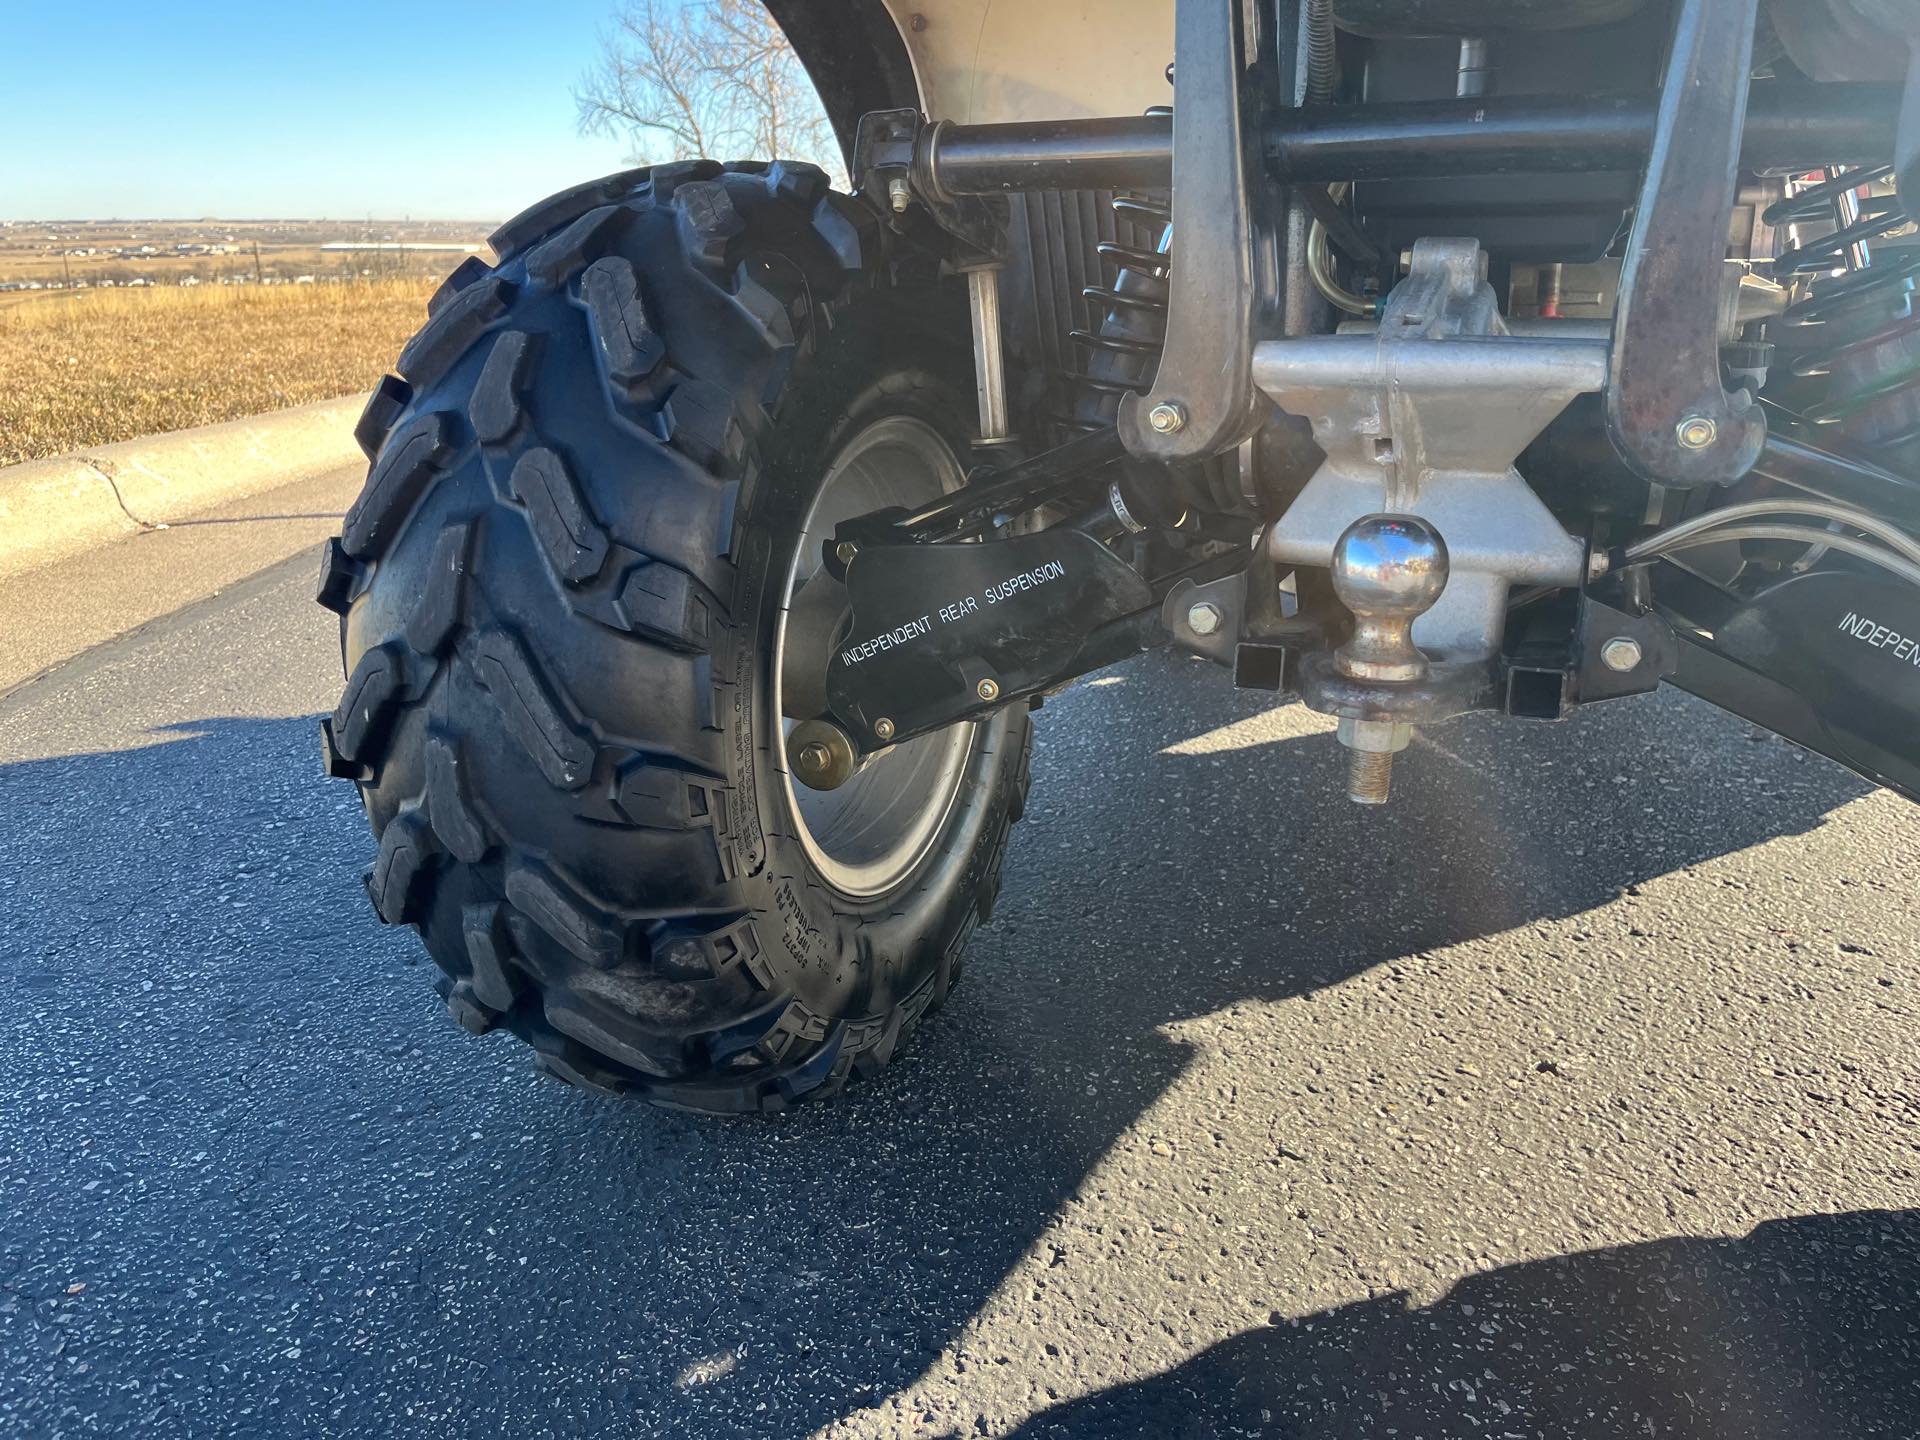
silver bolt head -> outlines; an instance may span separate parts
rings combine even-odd
[[[1220,630],[1224,617],[1219,607],[1211,602],[1200,602],[1191,606],[1186,616],[1188,628],[1196,635],[1204,637],[1213,635]]]
[[[976,692],[981,700],[991,702],[997,699],[1000,693],[1000,687],[993,679],[981,679],[976,686]]]
[[[894,722],[890,718],[881,717],[874,722],[873,731],[876,737],[883,741],[891,740],[896,730]]]
[[[857,546],[852,541],[842,541],[835,547],[835,555],[843,566],[850,564],[857,554]]]
[[[904,178],[897,177],[889,181],[888,190],[891,207],[895,214],[905,214],[911,203],[912,197],[911,184]]]
[[[1681,446],[1691,450],[1702,450],[1712,445],[1717,435],[1717,426],[1711,418],[1703,416],[1689,416],[1680,421],[1677,427],[1677,437]]]
[[[1643,658],[1642,647],[1629,637],[1612,637],[1603,643],[1600,653],[1603,664],[1610,670],[1623,673],[1630,672],[1639,667]]]
[[[1184,427],[1187,418],[1183,407],[1176,402],[1163,402],[1152,407],[1148,416],[1148,422],[1152,430],[1161,434],[1169,434],[1176,433]]]

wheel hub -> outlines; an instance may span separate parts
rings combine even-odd
[[[922,504],[964,483],[962,465],[937,430],[913,417],[891,416],[864,427],[833,455],[818,494],[808,510],[789,571],[774,660],[775,714],[783,716],[782,785],[800,842],[823,877],[844,893],[863,897],[884,893],[903,881],[935,845],[958,794],[977,727],[967,722],[887,748],[858,763],[844,734],[827,722],[788,716],[807,711],[815,671],[824,676],[826,641],[814,610],[820,608],[822,586],[816,582],[823,544],[842,521],[883,508]]]

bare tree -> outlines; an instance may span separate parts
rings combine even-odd
[[[722,159],[781,158],[813,160],[838,177],[843,172],[833,133],[807,74],[776,23],[758,0],[625,0],[611,29],[602,33],[602,56],[574,93],[582,133],[629,138],[636,164],[705,156]]]

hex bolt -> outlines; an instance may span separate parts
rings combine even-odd
[[[1691,450],[1701,450],[1713,445],[1717,435],[1717,426],[1710,417],[1694,415],[1684,418],[1677,426],[1677,438],[1682,447]]]
[[[786,737],[786,748],[792,777],[807,788],[818,791],[831,791],[846,783],[859,770],[860,760],[847,733],[831,720],[816,718],[799,722]]]
[[[1366,720],[1342,716],[1338,723],[1337,738],[1349,751],[1348,796],[1356,803],[1373,805],[1384,804],[1388,799],[1394,756],[1411,742],[1412,725],[1385,720]]]
[[[980,680],[976,687],[976,692],[982,701],[991,702],[997,699],[1000,694],[1000,688],[994,680],[989,678]]]
[[[905,177],[895,177],[888,182],[888,192],[892,210],[897,214],[904,214],[911,204],[912,192],[910,183]]]
[[[1176,433],[1185,426],[1187,418],[1184,407],[1177,402],[1169,401],[1154,405],[1149,412],[1148,421],[1151,429],[1157,433],[1165,435]]]
[[[1349,752],[1348,795],[1354,803],[1374,805],[1387,803],[1389,796],[1394,757],[1392,751],[1371,751],[1353,750]]]
[[[1641,646],[1632,638],[1616,636],[1604,642],[1600,651],[1600,657],[1604,665],[1612,671],[1626,673],[1635,670],[1642,662],[1643,654]]]
[[[1211,602],[1200,602],[1191,606],[1186,617],[1188,627],[1195,635],[1204,637],[1213,635],[1220,630],[1224,617],[1219,607]]]
[[[835,547],[835,555],[843,566],[849,565],[858,553],[856,544],[851,541],[842,541]]]
[[[896,730],[895,724],[890,718],[880,717],[873,723],[873,732],[877,738],[883,741],[890,741],[894,735]]]

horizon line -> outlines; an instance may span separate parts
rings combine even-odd
[[[502,220],[475,216],[446,217],[426,216],[361,215],[353,217],[329,215],[223,215],[175,216],[130,214],[92,217],[68,216],[0,216],[0,225],[108,224],[113,223],[180,224],[235,223],[284,223],[421,224],[480,224],[497,227]]]

